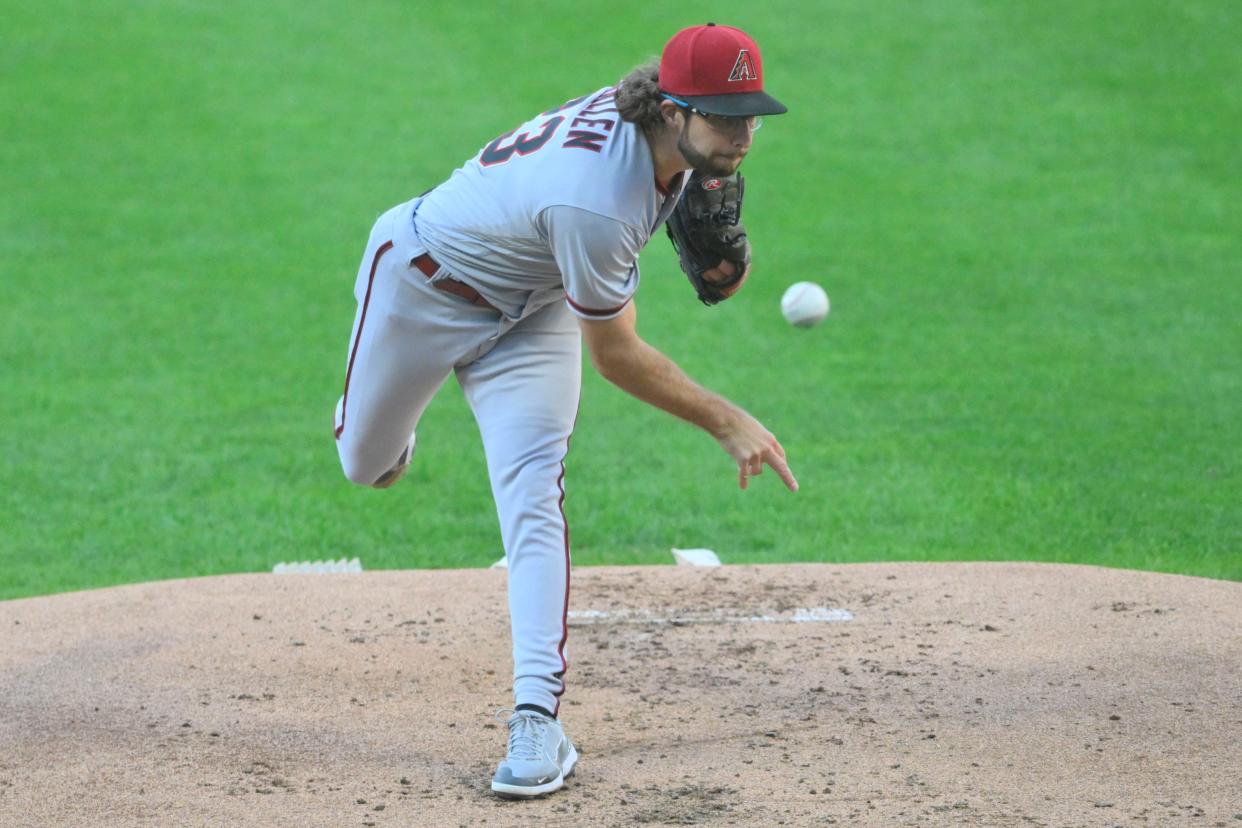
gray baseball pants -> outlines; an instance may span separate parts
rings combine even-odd
[[[411,216],[418,199],[384,213],[373,228],[355,283],[356,310],[346,369],[346,386],[335,415],[336,446],[347,479],[370,486],[392,467],[408,445],[424,410],[450,373],[455,374],[476,419],[481,434],[508,567],[508,598],[513,648],[515,705],[534,704],[556,714],[564,687],[570,566],[569,535],[564,513],[564,463],[577,412],[581,383],[581,339],[577,322],[564,301],[554,302],[516,320],[436,288],[413,262],[425,252],[417,238]]]

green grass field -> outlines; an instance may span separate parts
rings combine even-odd
[[[462,4],[109,2],[0,3],[7,34],[0,55],[0,241],[4,295],[0,310],[0,599],[166,578],[269,569],[278,561],[360,556],[366,569],[483,566],[502,554],[476,426],[451,382],[422,421],[417,461],[407,480],[385,493],[351,487],[340,473],[330,432],[353,311],[352,281],[371,223],[380,212],[439,181],[486,142],[542,108],[614,81],[681,27],[710,19],[742,25],[763,45],[768,88],[792,110],[766,124],[747,163],[747,224],[756,247],[756,273],[738,298],[710,311],[697,303],[662,238],[644,254],[640,331],[697,379],[748,407],[782,439],[803,490],[791,496],[770,472],[743,494],[728,459],[708,436],[630,399],[589,371],[569,464],[567,507],[578,565],[668,562],[669,546],[710,546],[727,561],[1031,560],[1077,562],[1242,580],[1242,7],[1231,0],[817,2],[648,4],[623,13],[605,2]],[[823,283],[834,301],[829,322],[811,331],[788,328],[776,308],[783,288],[805,278]]]

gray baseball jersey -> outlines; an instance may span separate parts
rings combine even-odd
[[[517,319],[564,295],[575,314],[604,320],[620,313],[639,287],[638,254],[675,206],[687,176],[679,176],[671,192],[659,189],[648,144],[637,126],[620,118],[615,103],[615,88],[608,87],[543,113],[485,146],[478,154],[425,197],[415,217],[417,233],[433,257],[455,278],[471,285],[506,315]]]

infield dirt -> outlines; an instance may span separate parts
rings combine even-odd
[[[579,569],[574,573],[564,723],[583,755],[576,773],[560,793],[532,802],[499,801],[487,786],[506,739],[493,711],[510,705],[510,649],[503,570],[374,572],[348,575],[244,575],[156,583],[0,603],[0,826],[290,825],[303,826],[515,825],[1242,826],[1242,583],[1077,566],[974,563]]]

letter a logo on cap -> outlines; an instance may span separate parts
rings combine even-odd
[[[757,80],[758,76],[749,53],[748,49],[741,49],[728,79],[731,82],[738,81]]]

